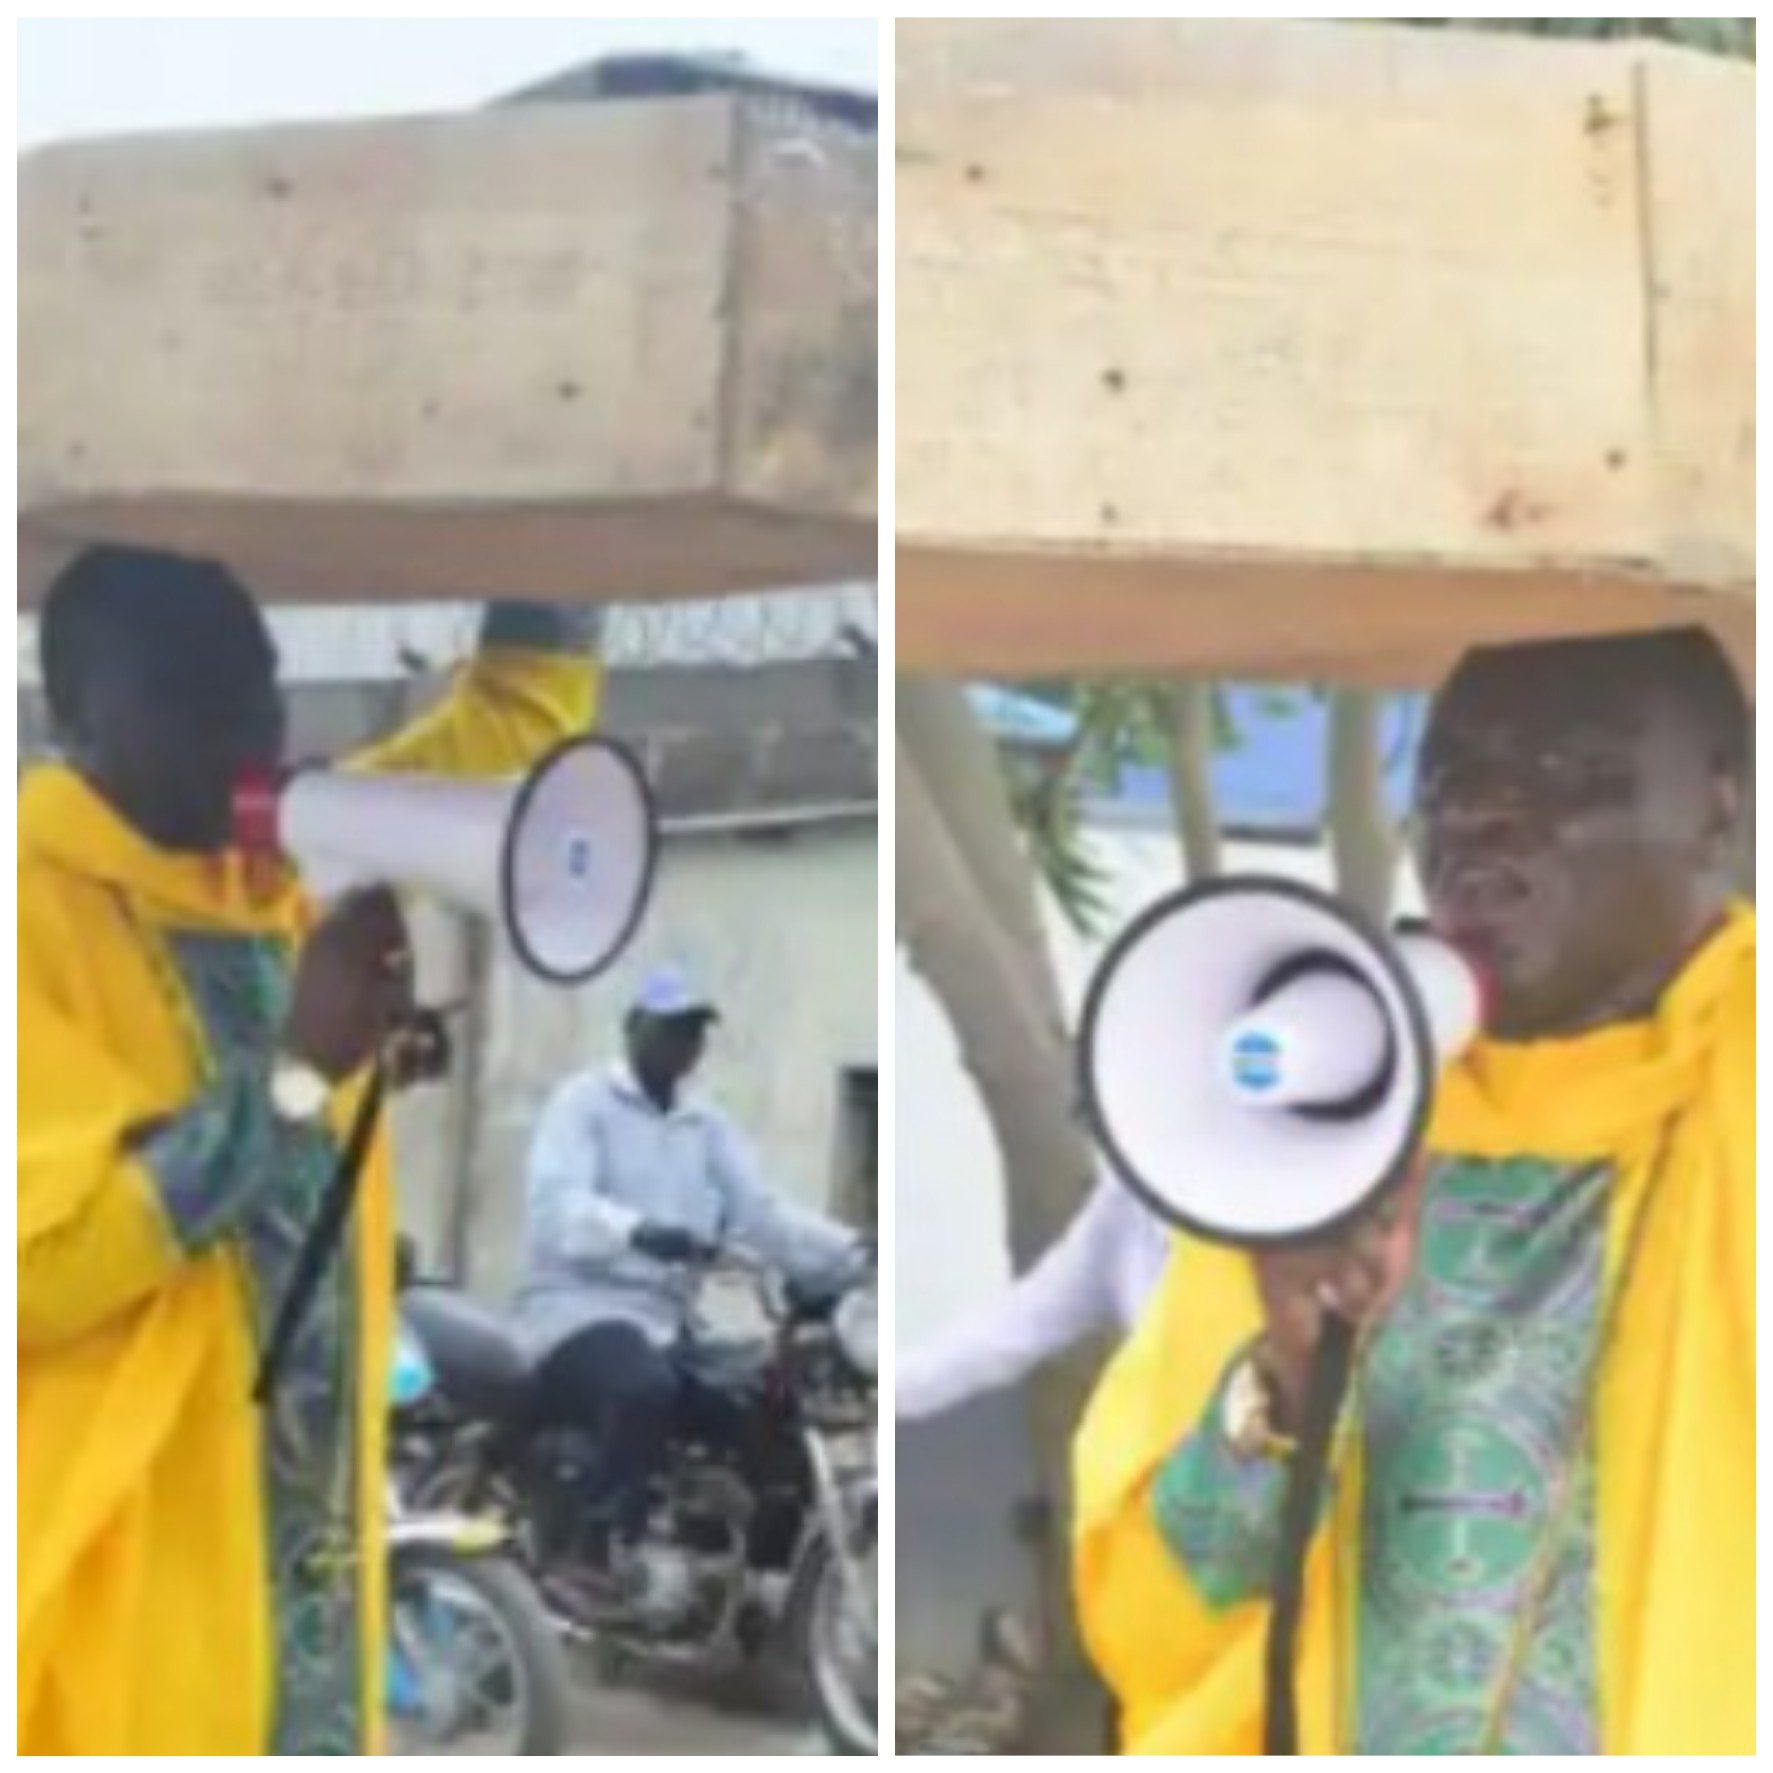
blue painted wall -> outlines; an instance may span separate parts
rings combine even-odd
[[[1270,836],[1297,836],[1322,829],[1328,801],[1328,701],[1303,690],[1278,692],[1271,686],[1232,685],[1225,692],[1233,740],[1214,759],[1210,777],[1221,824],[1227,830]],[[969,692],[975,711],[995,737],[1006,743],[1036,747],[1064,745],[1075,730],[1075,718],[1065,709],[1030,695],[982,684]],[[1381,720],[1386,799],[1399,816],[1408,809],[1428,705],[1425,697],[1400,695],[1387,699]],[[1160,767],[1129,764],[1110,789],[1091,794],[1092,811],[1102,818],[1127,821],[1168,820],[1167,788]]]

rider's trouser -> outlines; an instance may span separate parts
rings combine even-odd
[[[663,1458],[679,1394],[679,1378],[666,1352],[655,1347],[638,1327],[624,1322],[606,1322],[576,1332],[548,1356],[537,1378],[537,1393],[544,1416],[552,1424],[577,1427],[590,1433],[598,1447],[593,1488],[600,1511],[607,1511],[618,1533],[633,1541],[645,1527],[648,1483]]]

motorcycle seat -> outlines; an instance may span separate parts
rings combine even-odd
[[[519,1415],[528,1407],[535,1370],[507,1321],[498,1313],[450,1286],[415,1286],[402,1296],[400,1309],[432,1365],[439,1390],[457,1406],[472,1415],[506,1419]]]

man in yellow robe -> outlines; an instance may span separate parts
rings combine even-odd
[[[1729,897],[1727,864],[1742,804],[1750,722],[1735,675],[1707,637],[1681,630],[1647,637],[1501,649],[1470,655],[1437,702],[1419,779],[1418,859],[1436,923],[1485,965],[1497,990],[1488,1035],[1445,1079],[1420,1176],[1372,1222],[1329,1246],[1256,1259],[1182,1240],[1149,1313],[1102,1380],[1076,1441],[1078,1597],[1085,1638],[1117,1697],[1125,1753],[1260,1753],[1263,1642],[1287,1451],[1326,1306],[1365,1326],[1329,1498],[1309,1558],[1297,1680],[1303,1753],[1750,1754],[1754,1749],[1754,917]]]
[[[266,879],[230,847],[235,781],[278,764],[285,725],[271,637],[250,598],[220,567],[132,550],[98,549],[80,557],[51,589],[41,626],[45,687],[63,761],[31,770],[21,786],[19,820],[19,1748],[24,1754],[359,1754],[377,1745],[383,1671],[382,1435],[392,1308],[392,1203],[385,1149],[373,1150],[353,1229],[297,1340],[273,1410],[249,1401],[257,1354],[336,1156],[356,1077],[411,992],[400,916],[385,893],[352,898],[317,925],[293,877]],[[357,765],[475,775],[513,773],[592,719],[597,683],[590,615],[503,604],[488,609],[478,649],[438,708]],[[305,1114],[276,1089],[278,1076],[327,1083]]]

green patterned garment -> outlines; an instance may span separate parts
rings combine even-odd
[[[353,1263],[346,1253],[331,1266],[287,1360],[273,1411],[264,1421],[263,1455],[275,1631],[276,1688],[271,1752],[280,1755],[356,1755],[362,1752],[358,1543],[356,1324]],[[168,938],[170,953],[203,1027],[215,1068],[213,1083],[193,1107],[154,1135],[142,1149],[179,1235],[194,1250],[236,1233],[250,1261],[261,1346],[288,1282],[300,1247],[333,1174],[337,1150],[327,1133],[280,1126],[270,1112],[265,1080],[289,999],[289,969],[284,947],[271,938],[183,933]]]
[[[1416,1269],[1369,1351],[1361,1386],[1364,1477],[1351,1753],[1395,1755],[1480,1753],[1488,1704],[1541,1562],[1573,1423],[1580,1418],[1598,1347],[1610,1173],[1604,1166],[1576,1169],[1530,1160],[1496,1162],[1442,1159],[1428,1177]],[[1152,1503],[1167,1542],[1210,1604],[1229,1605],[1265,1590],[1273,1561],[1284,1482],[1278,1464],[1237,1461],[1224,1442],[1217,1401],[1160,1472]],[[1504,1753],[1566,1755],[1598,1753],[1593,1472],[1583,1463],[1501,1734]]]
[[[1239,1457],[1220,1428],[1229,1369],[1200,1428],[1186,1438],[1156,1476],[1152,1503],[1165,1541],[1187,1569],[1195,1588],[1211,1607],[1223,1609],[1263,1593],[1277,1558],[1286,1482],[1285,1469],[1276,1459]]]
[[[1475,1753],[1483,1739],[1483,1709],[1526,1603],[1529,1580],[1547,1544],[1548,1515],[1598,1352],[1610,1172],[1519,1160],[1442,1162],[1430,1177],[1415,1271],[1373,1347],[1366,1374],[1362,1584],[1357,1662],[1357,1753]],[[1593,1467],[1584,1466],[1575,1515],[1561,1537],[1552,1578],[1502,1735],[1509,1754],[1577,1755],[1598,1753]]]

